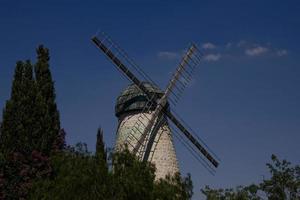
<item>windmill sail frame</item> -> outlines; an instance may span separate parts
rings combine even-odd
[[[91,39],[94,44],[109,58],[122,73],[130,80],[144,93],[145,93],[147,98],[148,98],[149,102],[156,106],[157,106],[157,102],[153,100],[152,96],[151,95],[143,84],[121,61],[104,43],[95,36]],[[201,153],[213,166],[217,168],[219,164],[219,162],[210,154],[208,150],[206,150],[204,146],[199,143],[198,141],[184,126],[175,116],[170,110],[164,107],[163,106],[162,111],[168,118],[185,136]],[[111,41],[111,45],[113,46],[114,45]]]

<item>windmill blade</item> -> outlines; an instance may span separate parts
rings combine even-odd
[[[153,103],[153,105],[157,106],[157,102],[153,99],[151,94],[137,77],[123,64],[107,46],[100,40],[99,40],[96,36],[92,38],[93,43],[114,63],[118,70],[119,70],[139,88],[142,92],[146,94],[146,96],[151,103]],[[176,126],[189,140],[207,159],[214,167],[218,167],[219,163],[211,155],[197,140],[182,124],[169,110],[164,108],[163,111],[167,116]],[[114,47],[114,45],[111,41],[110,45]]]
[[[175,76],[175,74],[178,74],[178,78],[176,82],[176,84],[174,84],[174,91],[172,91],[170,96],[173,98],[169,98],[169,101],[174,102],[173,105],[176,105],[181,97],[182,97],[183,93],[186,88],[190,83],[194,74],[194,72],[197,67],[200,63],[202,57],[201,52],[197,49],[196,45],[192,43],[189,49],[185,55],[184,56],[180,64],[185,66],[180,70],[176,70],[173,76]],[[188,51],[193,50],[190,52]]]
[[[212,174],[213,175],[215,175],[216,172],[213,166],[202,156],[201,155],[203,154],[199,154],[198,150],[194,148],[196,147],[191,143],[189,141],[178,129],[175,125],[173,125],[172,130],[172,131],[174,138],[175,139],[185,147],[187,151],[189,151],[192,157],[194,157],[202,166],[208,170],[208,172]]]
[[[151,133],[149,137],[149,139],[145,147],[144,152],[142,159],[144,161],[148,161],[149,159],[150,154],[158,132],[161,127],[165,121],[165,119],[162,113],[162,111],[159,116],[158,115],[157,120],[152,129]]]
[[[192,55],[196,51],[196,47],[193,43],[191,46],[183,57],[182,60],[176,70],[176,71],[169,82],[169,83],[164,93],[164,94],[158,102],[157,106],[154,112],[153,113],[148,125],[144,131],[143,135],[142,135],[140,143],[136,144],[138,149],[140,144],[141,143],[145,142],[143,140],[145,139],[147,134],[150,133],[149,140],[145,147],[143,159],[144,161],[149,159],[148,158],[151,150],[156,136],[158,131],[158,126],[163,118],[159,118],[159,117],[163,111],[164,106],[165,107],[168,98],[176,84],[182,76],[183,73],[186,67],[187,67]],[[153,126],[155,127],[150,131],[152,127]],[[155,125],[155,120],[157,121]]]
[[[123,64],[114,54],[104,43],[95,36],[95,37],[92,38],[92,40],[97,47],[102,51],[103,51],[106,56],[116,65],[119,70],[124,73],[126,77],[127,77],[143,91],[147,96],[151,97],[151,95],[139,79]]]
[[[182,124],[170,111],[166,110],[165,109],[165,113],[168,117],[174,124],[188,139],[203,155],[203,156],[207,158],[208,162],[209,160],[211,164],[212,163],[213,166],[217,168],[219,164],[217,160],[213,158],[213,157],[198,141]]]

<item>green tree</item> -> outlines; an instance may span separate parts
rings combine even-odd
[[[5,107],[3,111],[3,116],[1,125],[0,130],[1,133],[0,138],[0,145],[1,153],[5,156],[10,152],[14,151],[20,144],[19,138],[20,138],[22,130],[22,125],[20,117],[18,117],[21,112],[18,106],[22,105],[22,98],[24,91],[22,81],[23,83],[24,63],[19,60],[16,65],[13,82],[12,87],[11,96],[10,100],[6,101]]]
[[[99,158],[87,151],[86,145],[80,143],[73,147],[69,147],[64,151],[52,154],[51,161],[54,176],[42,179],[36,179],[30,194],[30,199],[92,199],[119,200],[137,200],[141,199],[158,200],[162,199],[167,200],[186,200],[191,198],[192,192],[192,185],[190,177],[182,178],[178,174],[173,177],[169,177],[165,180],[155,181],[155,168],[151,163],[139,161],[136,157],[127,150],[123,152],[116,152],[112,155],[113,163],[112,169],[109,172],[106,167],[99,164]]]
[[[152,163],[139,161],[132,153],[126,149],[122,152],[115,152],[112,157],[113,161],[112,178],[112,192],[111,199],[125,200],[138,199],[153,200],[188,200],[192,198],[193,192],[193,186],[190,175],[184,178],[181,177],[179,173],[178,173],[173,176],[167,176],[165,179],[155,180],[155,167]]]
[[[126,149],[124,152],[115,152],[112,157],[112,162],[113,166],[112,173],[112,186],[111,190],[112,192],[111,199],[125,200],[134,199],[138,199],[142,198],[145,200],[149,199],[149,200],[153,199],[153,194],[155,174],[155,166],[147,162],[141,162],[132,154]]]
[[[23,62],[19,61],[16,66],[12,89],[11,96],[10,100],[7,101],[5,108],[3,112],[3,121],[1,124],[0,131],[1,129],[0,142],[1,152],[5,155],[14,152],[19,152],[23,153],[27,155],[31,153],[36,147],[36,142],[33,136],[35,124],[38,120],[34,119],[35,101],[36,92],[35,83],[33,77],[33,69],[32,65],[29,61]]]
[[[97,159],[101,162],[106,165],[107,163],[107,153],[103,137],[103,130],[100,128],[98,128],[97,133],[96,147],[96,151],[95,155]]]
[[[66,199],[79,200],[84,199],[97,200],[108,199],[109,192],[108,191],[108,177],[107,170],[99,166],[99,164],[95,157],[90,154],[87,150],[86,145],[79,143],[74,148],[70,147],[63,151],[56,153],[51,156],[51,164],[53,167],[54,176],[45,179],[38,179],[33,185],[30,196],[30,199],[44,199],[55,200]]]
[[[298,165],[292,166],[291,163],[285,160],[280,160],[274,155],[271,156],[272,163],[266,163],[270,173],[270,178],[262,181],[264,182],[257,184],[253,184],[246,187],[240,186],[235,189],[211,189],[208,185],[201,191],[205,195],[208,200],[255,200],[266,199],[261,197],[266,197],[271,200],[284,200],[288,199],[292,200],[296,200],[300,199],[300,166]]]
[[[268,167],[271,174],[271,178],[263,181],[260,185],[261,189],[262,190],[267,194],[268,198],[273,200],[280,199],[300,199],[300,165],[292,166],[291,167],[291,163],[286,160],[284,160],[280,161],[275,155],[272,155],[271,160],[272,158],[272,163],[267,163],[267,167]]]
[[[37,50],[38,60],[35,66],[35,73],[36,81],[33,77],[33,67],[30,61],[23,62],[19,61],[16,66],[14,78],[12,86],[11,98],[7,102],[3,114],[3,120],[0,127],[0,149],[3,154],[6,155],[11,152],[22,152],[29,155],[34,150],[40,151],[49,156],[56,139],[59,135],[60,125],[58,112],[55,101],[55,96],[54,87],[48,62],[49,62],[49,50],[40,45]]]
[[[168,176],[164,179],[161,179],[156,182],[154,188],[154,199],[159,200],[190,200],[193,194],[193,186],[190,174],[188,174],[188,176],[184,178],[181,177],[179,173],[178,173],[173,176]]]
[[[212,189],[208,186],[201,190],[204,195],[205,195],[207,200],[260,200],[261,198],[258,194],[259,187],[258,186],[253,184],[247,187],[239,186],[234,189],[230,188],[231,189]]]
[[[22,100],[18,106],[18,108],[21,112],[15,117],[21,119],[22,128],[20,128],[21,136],[18,142],[21,142],[19,149],[17,149],[17,152],[25,153],[25,155],[30,155],[34,149],[39,151],[39,142],[40,138],[35,135],[35,130],[39,123],[39,119],[35,117],[36,105],[36,87],[35,82],[33,78],[33,67],[29,60],[24,65],[24,69],[22,87],[23,88],[22,95]]]
[[[64,145],[64,136],[60,132],[56,131],[59,127],[59,121],[58,112],[56,108],[54,90],[50,69],[42,62],[49,61],[48,51],[41,47],[38,50],[38,61],[35,67],[37,81],[33,77],[33,67],[30,61],[23,62],[21,61],[17,62],[12,86],[11,97],[6,103],[3,113],[3,120],[0,126],[0,198],[13,199],[17,199],[26,198],[29,190],[34,179],[50,176],[51,172],[48,157],[53,149],[62,149]],[[52,88],[52,91],[47,92],[47,88]],[[48,87],[40,87],[43,83]]]
[[[40,107],[40,113],[37,113],[42,121],[40,131],[37,135],[39,135],[44,139],[42,148],[44,153],[49,154],[51,151],[56,139],[59,135],[60,125],[59,114],[55,100],[56,96],[55,93],[54,84],[51,73],[49,65],[49,61],[50,59],[49,54],[49,50],[41,45],[37,49],[37,61],[34,68],[37,88],[37,95],[38,99],[37,101]]]

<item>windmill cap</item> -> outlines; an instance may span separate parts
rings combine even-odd
[[[115,107],[115,114],[118,118],[119,117],[123,114],[133,112],[141,111],[144,109],[146,110],[144,111],[153,110],[156,108],[154,106],[146,105],[148,101],[146,94],[141,91],[135,84],[131,84],[125,88],[117,98],[117,99]],[[142,82],[142,83],[147,90],[148,90],[150,94],[155,96],[154,97],[155,101],[162,97],[164,93],[156,86],[148,82]]]

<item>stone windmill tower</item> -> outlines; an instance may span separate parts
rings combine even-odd
[[[148,101],[145,94],[139,90],[138,86],[131,84],[123,91],[117,99],[115,110],[115,114],[118,118],[118,124],[116,144],[116,149],[123,148],[125,143],[132,152],[138,141],[134,138],[140,138],[140,132],[138,131],[135,132],[131,130],[136,127],[142,132],[145,127],[141,124],[146,124],[151,115],[156,107],[147,105]],[[157,132],[154,144],[152,147],[148,160],[155,164],[156,168],[156,179],[163,178],[168,174],[173,175],[179,171],[178,165],[175,152],[171,130],[168,124],[167,120],[163,119],[160,124],[158,132]],[[147,82],[143,82],[144,87],[154,96],[157,102],[163,95],[165,93],[155,86]],[[149,138],[145,139],[145,143],[148,143]]]
[[[208,147],[195,133],[191,128],[186,128],[187,124],[181,120],[170,108],[170,105],[175,106],[191,78],[193,71],[200,61],[202,56],[196,46],[192,44],[182,59],[164,91],[160,90],[158,86],[153,81],[133,60],[129,58],[127,54],[106,35],[103,34],[99,40],[96,36],[92,38],[92,42],[99,48],[124,76],[133,83],[124,90],[117,99],[115,113],[118,118],[118,125],[116,147],[117,150],[127,146],[131,152],[137,156],[139,160],[153,162],[156,166],[156,178],[163,178],[168,174],[173,174],[179,171],[172,137],[173,135],[170,130],[169,121],[177,128],[173,129],[177,134],[180,142],[182,142],[196,159],[210,172],[214,174],[214,168],[218,167],[219,163],[215,158],[216,156]],[[146,81],[141,81],[139,77],[133,73],[134,71]]]

